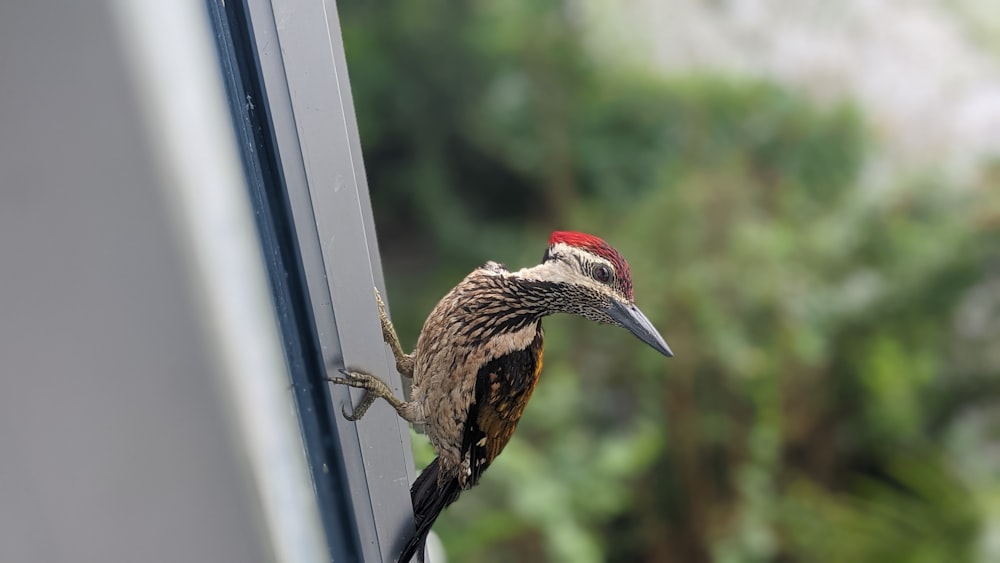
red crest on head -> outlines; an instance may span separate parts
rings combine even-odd
[[[601,238],[584,233],[571,231],[554,231],[550,237],[549,242],[550,247],[560,243],[581,249],[607,260],[613,265],[623,292],[631,299],[633,298],[633,290],[629,266],[620,253]]]

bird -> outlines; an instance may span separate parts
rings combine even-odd
[[[578,315],[597,322],[622,327],[668,358],[674,354],[654,326],[635,304],[630,268],[620,253],[599,237],[575,231],[553,232],[540,264],[514,271],[492,260],[474,270],[444,296],[427,317],[412,353],[405,353],[377,288],[375,292],[383,336],[393,353],[398,373],[412,380],[410,401],[398,399],[384,380],[361,370],[340,369],[341,377],[327,377],[333,383],[367,390],[353,412],[342,411],[347,420],[359,420],[377,398],[385,399],[406,422],[423,425],[437,456],[418,476],[411,488],[415,530],[397,561],[407,563],[415,556],[424,563],[426,539],[437,516],[465,490],[472,488],[510,440],[540,376],[543,360],[542,318],[559,312]]]

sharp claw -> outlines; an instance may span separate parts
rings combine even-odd
[[[350,376],[350,372],[346,368],[338,368],[338,371],[344,375],[349,377]]]
[[[353,417],[351,413],[348,412],[346,405],[342,407],[342,416],[349,421],[356,421],[357,419]]]

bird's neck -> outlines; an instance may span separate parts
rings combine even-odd
[[[517,303],[517,307],[525,312],[538,318],[557,313],[572,313],[574,304],[574,290],[571,285],[555,280],[556,275],[549,264],[544,263],[537,266],[527,268],[511,273],[506,276],[505,292],[512,303]]]
[[[442,301],[448,303],[444,310],[452,311],[449,315],[453,322],[460,326],[460,333],[476,341],[503,336],[507,339],[516,334],[528,340],[522,344],[527,345],[541,327],[540,321],[543,317],[556,313],[573,313],[574,301],[573,287],[558,280],[551,270],[545,264],[511,273],[500,264],[488,263],[472,273]],[[427,321],[432,324],[434,313]]]

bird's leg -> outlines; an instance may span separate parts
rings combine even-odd
[[[347,412],[346,407],[342,408],[342,412],[345,418],[351,421],[356,421],[362,418],[376,399],[383,398],[394,408],[401,417],[410,422],[423,422],[412,415],[414,405],[396,398],[388,385],[382,380],[370,374],[342,369],[338,369],[346,377],[327,377],[329,381],[335,383],[362,389],[366,391],[360,403],[354,408],[352,413]]]
[[[380,294],[377,288],[375,288],[375,295],[378,307],[384,341],[389,345],[394,355],[396,362],[396,367],[401,376],[408,378],[412,378],[413,374],[414,358],[413,354],[405,354],[403,350],[398,337]]]

